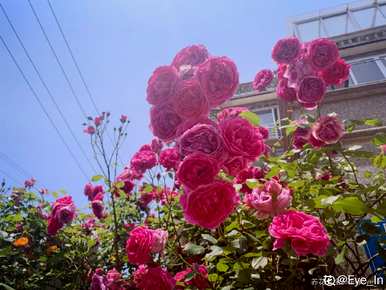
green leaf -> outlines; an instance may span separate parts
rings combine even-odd
[[[340,265],[338,264],[342,264],[345,260],[344,257],[347,249],[346,248],[345,246],[344,246],[340,253],[335,257],[335,264]]]
[[[272,177],[277,175],[280,171],[280,167],[276,166],[273,166],[270,170],[266,175],[266,177],[267,179],[272,178]]]
[[[261,268],[263,269],[268,263],[268,258],[263,256],[255,258],[254,258],[251,263],[253,269],[257,269]]]
[[[199,255],[203,253],[204,253],[205,250],[203,246],[197,245],[193,243],[189,242],[183,247],[183,251],[191,255]]]
[[[260,124],[260,117],[256,114],[252,112],[248,111],[246,111],[239,114],[240,117],[245,119],[249,121],[252,125],[257,126]]]
[[[208,276],[208,280],[211,282],[216,282],[218,279],[218,275],[214,273],[215,274],[209,274]]]
[[[364,119],[364,124],[370,126],[381,126],[382,124],[382,122],[378,119],[366,119],[365,121]]]
[[[15,290],[15,289],[3,283],[0,283],[1,288],[2,287],[4,287],[5,290]]]
[[[251,189],[255,189],[257,186],[258,188],[259,182],[257,179],[247,179],[246,182],[247,186]]]
[[[148,193],[152,191],[153,191],[153,186],[150,184],[146,184],[145,186],[141,191],[144,193]]]
[[[365,203],[357,197],[355,196],[349,196],[340,199],[335,202],[332,206],[334,210],[343,212],[354,215],[362,215],[366,213],[368,208],[367,207]]]
[[[375,146],[379,146],[385,144],[386,144],[386,134],[384,133],[382,134],[378,134],[374,137],[372,141]]]
[[[209,260],[213,260],[212,259],[223,254],[223,248],[214,245],[210,247],[211,251],[210,253],[209,251],[209,253],[205,255],[205,259]]]
[[[222,262],[218,262],[216,266],[216,269],[220,272],[227,272],[227,271],[229,268],[230,267],[226,264]]]
[[[201,234],[202,238],[212,243],[213,244],[217,244],[217,239],[216,239],[212,236],[208,234],[202,234],[202,236]]]
[[[103,178],[105,177],[102,175],[94,175],[94,177],[93,175],[91,179],[93,182],[97,182]]]

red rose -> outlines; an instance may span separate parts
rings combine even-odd
[[[285,38],[278,41],[275,45],[272,52],[272,58],[279,64],[289,64],[295,61],[299,56],[301,52],[301,45],[298,39],[293,37],[291,38]]]
[[[149,169],[153,168],[157,163],[157,158],[156,153],[150,150],[141,150],[137,152],[136,152],[132,158],[130,162],[130,167],[134,170],[140,172],[144,172]]]
[[[246,168],[250,162],[251,161],[242,156],[234,156],[225,161],[223,165],[223,168],[226,173],[232,176],[236,176],[238,173]]]
[[[183,208],[185,220],[190,223],[209,229],[215,229],[232,213],[236,205],[239,201],[239,199],[232,184],[224,181],[214,181],[213,183],[199,186],[195,190],[186,192],[181,196],[180,201]]]
[[[317,139],[311,134],[309,134],[308,143],[312,145],[313,147],[318,149],[319,148],[320,148],[324,146],[325,146],[327,145],[323,142]]]
[[[152,108],[150,113],[151,125],[152,130],[154,135],[163,141],[167,142],[172,140],[175,138],[177,129],[180,124],[182,120],[181,119],[171,106],[166,104],[161,106],[156,106]]]
[[[285,101],[292,101],[296,100],[296,90],[293,88],[288,86],[288,80],[286,79],[281,79],[276,87],[276,92],[277,96]]]
[[[305,77],[300,83],[298,89],[297,96],[297,100],[307,109],[314,109],[321,101],[325,94],[326,90],[326,86],[324,82],[320,77],[314,77]]]
[[[173,60],[172,65],[178,69],[179,68],[185,65],[196,66],[202,63],[207,59],[209,54],[205,46],[201,45],[193,45],[184,48],[177,53]]]
[[[204,153],[209,155],[217,159],[222,159],[224,154],[224,145],[223,140],[217,127],[211,125],[205,124],[197,124],[188,130],[181,136],[177,142],[177,145],[181,156],[186,156],[193,153],[198,152]]]
[[[342,137],[344,133],[344,126],[342,122],[338,118],[334,116],[321,116],[313,126],[312,129],[312,136],[316,139],[327,144],[334,144],[338,142]]]
[[[252,192],[252,189],[248,187],[245,183],[246,183],[247,179],[262,179],[266,173],[267,172],[263,169],[259,167],[249,167],[239,172],[234,181],[235,184],[242,184],[242,187],[239,192],[248,193]]]
[[[338,59],[334,64],[321,72],[321,76],[328,86],[329,85],[338,85],[342,83],[348,79],[351,66],[351,65],[346,63],[343,59]]]
[[[203,115],[207,115],[209,111],[209,105],[205,95],[198,81],[194,79],[186,81],[181,81],[177,87],[176,92],[173,98],[172,102],[175,110],[178,115],[182,118],[197,118]]]
[[[262,69],[264,70],[259,71],[256,75],[252,85],[253,89],[259,92],[265,89],[272,81],[274,77],[274,76],[271,70],[266,69]]]
[[[177,177],[180,182],[184,185],[190,189],[195,189],[200,185],[207,184],[212,182],[219,171],[218,162],[213,158],[208,155],[201,153],[193,153],[184,158],[184,159],[180,164],[177,171]]]
[[[307,144],[310,136],[311,131],[310,128],[307,128],[297,127],[294,132],[293,135],[293,147],[297,149],[302,149],[305,144]]]
[[[263,153],[264,149],[264,143],[261,135],[258,128],[251,125],[249,121],[239,117],[237,117],[230,119],[226,119],[219,124],[222,135],[226,146],[231,155],[238,156],[243,156],[250,159],[254,159]]]
[[[225,119],[239,116],[239,114],[243,112],[248,111],[248,109],[244,107],[230,107],[222,110],[217,114],[217,120],[220,122]]]
[[[135,284],[138,289],[143,290],[155,290],[153,289],[162,290],[172,290],[175,288],[176,282],[172,275],[164,269],[159,266],[152,267],[147,265],[140,265],[133,275]]]
[[[334,64],[337,60],[339,56],[339,51],[336,43],[332,40],[324,38],[320,38],[312,41],[307,45],[307,55],[311,62],[311,64],[314,68],[314,69],[319,71],[325,69]]]
[[[172,66],[161,66],[156,69],[153,73],[148,82],[147,93],[147,100],[150,104],[155,105],[164,104],[169,101],[173,94],[174,94],[175,86],[178,80],[178,73],[176,69]]]
[[[226,57],[213,57],[201,64],[197,72],[197,75],[202,87],[204,92],[208,99],[209,103],[211,107],[215,107],[221,104],[233,96],[236,90],[238,85],[239,79],[237,68],[233,61]]]
[[[171,170],[176,170],[180,161],[180,157],[178,152],[176,148],[174,147],[172,148],[168,148],[161,151],[159,159],[159,163],[166,169],[170,171]]]

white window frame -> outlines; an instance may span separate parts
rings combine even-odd
[[[386,80],[386,65],[382,62],[382,58],[386,60],[386,54],[380,54],[382,55],[377,55],[369,57],[365,57],[357,59],[352,60],[347,62],[352,65],[355,64],[367,62],[374,62],[377,66],[383,75],[385,80]],[[349,73],[354,85],[358,85],[376,82],[375,80],[367,82],[359,83],[355,76],[355,75],[351,69]]]
[[[253,112],[258,115],[259,115],[259,112],[266,111],[270,110],[274,121],[274,126],[272,127],[268,127],[269,132],[270,132],[269,139],[278,139],[280,136],[280,113],[279,106],[275,105],[271,106],[263,107],[256,108],[253,108],[252,111]],[[271,132],[272,129],[273,132]]]

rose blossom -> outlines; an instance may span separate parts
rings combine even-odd
[[[124,288],[121,288],[121,273],[119,272],[114,268],[110,270],[109,270],[106,275],[106,286],[107,286],[109,290],[120,290]]]
[[[153,73],[148,82],[147,93],[147,100],[150,104],[155,105],[163,104],[167,103],[174,93],[175,87],[178,80],[178,73],[175,67],[171,66],[161,66],[156,69]]]
[[[183,157],[192,153],[201,152],[210,155],[214,158],[218,159],[223,157],[224,149],[224,145],[223,140],[217,127],[211,125],[203,124],[197,124],[188,130],[181,136],[177,142],[177,146],[180,154]]]
[[[258,128],[254,126],[248,121],[244,119],[239,117],[234,117],[236,118],[222,120],[219,125],[225,144],[228,150],[232,155],[237,156],[243,156],[247,158],[254,159],[263,153],[264,149],[264,143],[261,135]]]
[[[321,72],[321,76],[328,86],[329,85],[338,85],[342,83],[348,79],[351,66],[351,65],[346,63],[343,59],[338,59],[334,64]]]
[[[209,103],[211,107],[215,107],[221,104],[233,96],[236,90],[238,85],[239,79],[237,68],[233,61],[226,57],[211,57],[202,64],[200,66],[197,72],[197,76],[200,82],[205,95],[207,96]]]
[[[301,81],[306,77],[313,76],[317,76],[317,72],[315,71],[307,58],[301,57],[292,64],[288,65],[288,66],[284,74],[284,77],[288,79],[288,86],[297,89]]]
[[[156,253],[162,252],[166,244],[167,236],[167,232],[158,229],[154,230],[150,229],[145,226],[138,226],[131,231],[128,239],[126,245],[126,252],[130,263],[139,265],[148,263],[152,260],[151,254]]]
[[[307,109],[314,109],[321,101],[325,94],[326,90],[326,86],[324,82],[320,77],[314,77],[305,77],[300,83],[298,89],[297,96],[297,100]]]
[[[48,220],[48,235],[56,235],[60,228],[67,224],[71,223],[75,216],[75,211],[76,209],[71,196],[66,196],[56,200],[53,204],[51,213]]]
[[[222,110],[216,116],[218,121],[220,122],[225,119],[227,118],[231,118],[236,117],[240,115],[240,113],[248,111],[248,109],[244,107],[230,107]]]
[[[103,120],[103,117],[102,116],[98,116],[94,118],[94,123],[96,127],[100,126]]]
[[[209,54],[205,46],[203,45],[194,45],[183,48],[179,51],[174,58],[172,62],[172,65],[178,69],[182,66],[186,66],[187,65],[192,66],[196,66],[202,63],[207,59]]]
[[[247,193],[252,192],[252,189],[250,188],[245,184],[248,179],[262,179],[264,176],[266,172],[262,168],[258,167],[249,167],[239,172],[237,176],[235,177],[234,182],[236,184],[242,184],[242,189],[241,187],[240,192]]]
[[[234,156],[229,158],[224,162],[223,167],[224,171],[228,174],[232,176],[236,176],[239,172],[246,168],[251,161],[242,156]]]
[[[180,124],[182,120],[174,110],[170,104],[164,104],[166,105],[157,106],[153,107],[150,112],[151,128],[154,135],[163,141],[166,142],[170,141],[175,138],[177,129]]]
[[[197,118],[200,116],[207,115],[209,111],[209,106],[208,101],[202,89],[200,83],[195,79],[191,79],[193,80],[181,81],[177,87],[176,92],[172,100],[173,105],[176,112],[181,118],[187,118],[185,119],[193,118]]]
[[[312,133],[309,134],[308,143],[311,144],[314,148],[318,149],[322,147],[326,146],[326,142],[325,144],[324,142],[320,140],[315,138]]]
[[[327,232],[325,228],[317,217],[305,213],[300,211],[290,210],[274,217],[272,222],[269,228],[269,232],[272,237],[276,238],[273,249],[274,250],[284,247],[286,240],[290,242],[292,248],[295,252],[297,256],[304,256],[309,254],[313,254],[319,256],[325,256],[330,242]]]
[[[274,77],[274,76],[271,70],[265,69],[263,69],[257,73],[255,77],[252,85],[253,89],[259,92],[265,89],[272,81]]]
[[[180,164],[177,171],[176,175],[179,181],[184,185],[190,189],[194,189],[203,184],[207,184],[212,182],[219,171],[219,168],[217,160],[205,154],[197,152],[186,156]]]
[[[292,144],[295,149],[302,149],[304,145],[308,143],[310,134],[311,134],[311,130],[312,129],[308,128],[297,127],[294,132],[293,135],[293,139]]]
[[[232,213],[236,205],[239,201],[239,198],[235,191],[232,184],[224,181],[214,181],[213,183],[199,186],[195,190],[186,192],[181,196],[180,201],[183,208],[185,220],[189,223],[194,224],[209,229],[215,229]]]
[[[314,40],[307,44],[307,56],[310,60],[312,65],[315,69],[319,71],[327,68],[335,63],[339,57],[339,51],[335,41],[328,39],[324,38],[320,38]]]
[[[91,283],[90,290],[107,290],[107,288],[105,284],[105,280],[103,274],[103,270],[99,268],[97,269],[96,269],[91,279]]]
[[[324,143],[329,144],[334,144],[338,142],[342,137],[344,133],[344,126],[342,122],[338,118],[334,116],[321,116],[314,124],[312,128],[312,136],[316,139]]]
[[[116,181],[119,182],[123,182],[124,184],[125,185],[121,188],[127,195],[130,194],[134,187],[134,184],[131,177],[130,170],[127,168],[126,168],[116,177]],[[119,191],[118,194],[119,196]]]
[[[120,121],[121,123],[125,123],[128,119],[128,116],[127,115],[123,115],[123,113],[120,117]]]
[[[104,193],[104,189],[102,185],[93,186],[91,183],[87,183],[84,188],[84,195],[87,196],[88,200],[90,201],[94,200],[95,196],[97,196],[98,193]]]
[[[152,267],[145,265],[140,265],[133,275],[136,286],[138,288],[141,290],[174,290],[176,282],[172,275],[164,269],[159,266]]]
[[[288,80],[286,79],[280,79],[276,87],[276,93],[278,97],[285,101],[289,101],[290,102],[296,100],[296,90],[293,88],[288,86]]]
[[[199,118],[191,119],[186,119],[179,125],[177,129],[176,136],[179,137],[188,130],[192,128],[194,126],[200,124],[204,124],[211,125],[215,127],[217,127],[217,123],[210,119],[206,116],[200,116]]]
[[[205,266],[203,265],[194,264],[190,267],[182,271],[178,272],[175,276],[175,280],[178,282],[184,283],[186,285],[190,285],[195,287],[199,289],[200,290],[204,290],[211,287],[210,286],[208,279],[208,272]],[[193,271],[193,278],[191,278],[187,279],[187,276],[191,274]],[[177,289],[186,289],[179,286],[177,286]]]
[[[149,169],[153,168],[157,163],[157,157],[155,153],[153,151],[149,150],[142,150],[135,153],[130,162],[130,167],[136,170],[144,172]]]
[[[279,64],[289,64],[293,62],[297,59],[301,52],[301,45],[298,39],[296,38],[290,37],[292,38],[285,38],[278,41],[275,45],[272,51],[272,58]]]
[[[159,162],[167,171],[176,170],[180,161],[180,157],[178,151],[176,147],[171,147],[173,148],[167,148],[161,151],[160,154],[159,158]]]
[[[292,198],[291,191],[287,187],[283,187],[277,180],[271,179],[265,183],[263,188],[255,188],[251,193],[246,195],[244,199],[244,203],[249,207],[256,210],[256,214],[259,219],[264,219],[270,216],[274,216],[279,213],[283,211],[290,205]]]
[[[163,143],[160,139],[156,138],[153,138],[151,142],[151,149],[157,154],[159,154],[163,147]]]
[[[107,215],[104,209],[103,198],[104,197],[103,193],[98,193],[91,203],[91,207],[94,214],[98,219],[104,219],[106,216]]]
[[[149,204],[154,200],[155,200],[156,196],[155,191],[151,191],[149,192],[141,192],[141,194],[138,200],[138,204],[141,209],[145,211],[147,210]]]
[[[96,130],[93,126],[89,125],[91,126],[86,126],[83,131],[83,132],[87,134],[92,135],[96,132]]]
[[[35,185],[36,181],[36,179],[32,177],[32,178],[25,180],[24,183],[25,188],[31,188]]]

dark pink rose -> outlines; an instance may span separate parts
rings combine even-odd
[[[284,247],[286,242],[289,241],[292,248],[298,256],[305,256],[309,254],[313,254],[319,256],[326,256],[330,241],[326,229],[317,217],[305,213],[300,211],[290,210],[274,217],[269,229],[270,235],[276,239],[273,250]]]
[[[96,130],[93,126],[89,125],[91,126],[86,126],[83,131],[83,132],[87,134],[92,135],[96,132]]]
[[[211,107],[215,107],[221,104],[233,96],[237,88],[239,80],[238,72],[236,66],[233,61],[226,57],[211,57],[200,66],[197,72],[197,76],[201,84],[203,90],[208,99],[209,103]]]
[[[206,124],[211,125],[216,127],[217,125],[214,121],[205,116],[200,116],[199,118],[191,119],[184,120],[180,125],[179,127],[178,125],[176,136],[179,137],[188,130],[192,128],[194,126],[198,124]]]
[[[100,126],[103,120],[103,117],[102,116],[98,116],[94,118],[94,123],[96,127]]]
[[[183,208],[185,218],[187,222],[209,229],[215,229],[232,213],[235,207],[239,203],[239,198],[235,191],[232,184],[224,181],[214,181],[213,183],[199,186],[195,190],[186,192],[181,196],[180,201]]]
[[[146,144],[142,145],[138,151],[153,151],[151,145],[149,144]]]
[[[311,63],[315,70],[320,71],[327,68],[332,65],[338,60],[339,56],[339,50],[335,42],[335,41],[325,38],[320,38],[314,40],[307,44],[307,57],[310,59]]]
[[[274,77],[272,70],[264,69],[257,73],[252,84],[253,89],[259,92],[265,89],[272,81]]]
[[[262,168],[258,167],[249,167],[239,172],[237,176],[235,177],[234,182],[235,184],[239,184],[243,185],[239,192],[247,193],[252,192],[252,188],[251,190],[246,184],[247,179],[262,179],[266,173]]]
[[[145,211],[147,210],[149,205],[152,201],[156,199],[156,196],[155,191],[150,191],[152,192],[141,192],[141,194],[138,200],[138,205],[141,209]]]
[[[181,81],[177,87],[176,92],[174,96],[172,101],[174,109],[179,116],[186,119],[193,118],[197,118],[201,116],[207,115],[209,111],[209,106],[208,101],[202,89],[200,83],[195,79],[190,80],[186,81]]]
[[[258,131],[261,135],[263,139],[268,139],[269,137],[269,129],[265,127],[260,126],[259,128],[258,126]]]
[[[343,59],[338,59],[335,63],[326,69],[325,68],[322,72],[321,70],[321,76],[327,85],[337,85],[341,84],[348,79],[351,66],[351,65],[346,63]]]
[[[326,143],[323,142],[318,139],[317,139],[313,136],[314,135],[310,133],[309,135],[308,142],[310,144],[315,148],[318,149],[322,147],[326,146]]]
[[[220,129],[226,146],[231,155],[238,156],[243,156],[252,160],[256,158],[262,154],[264,150],[264,144],[262,136],[259,132],[259,129],[251,124],[250,122],[244,119],[239,117],[231,118],[226,119],[219,124]]]
[[[116,178],[116,181],[119,182],[124,182],[124,186],[121,188],[127,195],[131,193],[134,187],[134,185],[131,174],[129,169],[125,168]],[[119,193],[115,194],[117,195],[118,194],[119,196]]]
[[[128,118],[128,116],[126,115],[121,115],[120,118],[120,122],[123,123],[127,122]]]
[[[326,170],[322,172],[317,174],[316,176],[316,180],[321,180],[328,181],[333,177],[332,173],[328,170]]]
[[[342,137],[344,133],[344,126],[342,122],[338,118],[334,116],[321,116],[312,127],[312,136],[316,139],[324,143],[329,144],[334,144],[338,142]]]
[[[272,52],[272,56],[273,60],[277,62],[279,64],[289,64],[295,61],[299,56],[301,52],[301,44],[297,38],[285,38],[278,41],[273,48]]]
[[[25,180],[24,183],[25,188],[31,188],[35,185],[36,181],[33,177],[32,178]]]
[[[294,132],[293,135],[293,147],[296,149],[302,149],[304,145],[308,143],[311,132],[310,128],[307,128],[297,127]]]
[[[200,290],[204,290],[208,288],[210,288],[210,284],[208,280],[208,272],[205,266],[203,265],[194,264],[190,267],[184,270],[177,273],[176,272],[175,279],[176,281],[184,284],[184,286],[189,285],[189,286],[193,286]],[[176,289],[185,289],[187,288],[178,285]],[[192,278],[189,277],[193,274],[190,273],[194,273]]]
[[[211,125],[203,124],[197,124],[188,130],[181,136],[177,142],[178,149],[181,156],[186,156],[193,153],[198,152],[204,153],[209,155],[214,158],[219,159],[223,158],[224,152],[224,147],[223,140],[217,127]]]
[[[84,193],[86,197],[87,195],[88,200],[90,201],[94,200],[95,196],[99,193],[104,193],[104,189],[102,185],[93,186],[91,183],[87,183],[84,188]]]
[[[103,270],[101,269],[96,269],[96,270],[91,279],[91,281],[90,290],[106,290],[108,289],[106,285],[105,284],[105,279],[103,275]]]
[[[121,273],[119,272],[114,268],[110,270],[109,270],[106,275],[106,286],[107,286],[109,290],[120,290],[125,289],[121,287],[122,281],[121,277]]]
[[[228,175],[235,176],[238,174],[248,166],[251,161],[242,156],[234,156],[229,158],[224,162],[223,167],[224,170]]]
[[[175,67],[171,66],[161,66],[156,69],[153,73],[148,82],[147,93],[147,100],[150,104],[154,105],[158,105],[167,103],[173,95],[175,91],[175,87],[178,80],[178,73]]]
[[[103,197],[104,197],[103,193],[99,193],[93,200],[91,203],[91,207],[94,214],[98,219],[104,219],[107,215],[104,208]]]
[[[184,185],[190,189],[194,189],[201,185],[211,183],[219,172],[219,166],[217,160],[213,158],[208,155],[198,152],[196,152],[185,157],[179,166],[176,175],[179,181]]]
[[[155,153],[151,150],[143,150],[136,153],[135,153],[130,162],[130,167],[134,169],[135,170],[144,172],[149,169],[153,168],[157,163],[157,157]],[[150,145],[148,149],[151,149]]]
[[[288,79],[288,86],[297,89],[301,81],[306,77],[313,76],[317,76],[317,73],[312,66],[308,58],[301,57],[292,64],[288,65],[284,75],[285,78]]]
[[[217,115],[217,120],[220,122],[225,119],[227,118],[231,118],[239,116],[240,113],[248,111],[248,109],[244,107],[231,107],[221,110]]]
[[[316,108],[319,103],[321,102],[326,92],[326,86],[324,82],[321,78],[317,77],[305,77],[300,83],[298,89],[297,96],[297,100],[307,109],[312,109]]]
[[[176,136],[176,132],[179,125],[181,124],[182,120],[174,110],[171,105],[165,104],[167,105],[157,106],[153,107],[150,112],[151,126],[152,131],[154,135],[163,141],[166,142],[173,140]]]
[[[56,200],[53,204],[51,213],[48,220],[48,235],[56,235],[59,229],[60,229],[66,224],[70,224],[75,217],[75,211],[76,209],[71,196],[66,196]]]
[[[296,90],[293,88],[288,86],[288,80],[286,79],[280,79],[276,87],[276,93],[278,97],[285,101],[291,102],[292,101],[296,100]]]
[[[205,46],[203,45],[193,45],[184,48],[177,53],[173,60],[172,65],[176,67],[177,69],[183,66],[189,65],[190,66],[196,66],[202,63],[207,59],[209,55],[207,50]]]
[[[135,283],[137,288],[141,290],[172,290],[175,288],[176,282],[172,275],[164,269],[159,266],[152,267],[145,265],[140,265],[137,270],[133,273]]]
[[[180,157],[178,151],[176,147],[171,147],[173,148],[167,148],[160,152],[159,163],[166,169],[169,171],[172,170],[176,170],[180,161]]]

